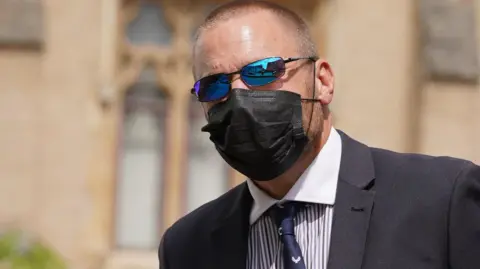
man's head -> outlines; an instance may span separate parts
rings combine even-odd
[[[284,74],[271,83],[259,86],[252,86],[245,82],[245,78],[238,73],[231,76],[228,81],[233,89],[238,88],[257,91],[278,91],[282,90],[295,93],[306,99],[317,99],[318,102],[302,101],[302,117],[303,127],[310,141],[317,142],[321,136],[324,126],[324,119],[328,118],[328,105],[331,101],[333,96],[333,75],[329,65],[324,60],[309,60],[308,57],[316,56],[317,51],[306,24],[300,17],[291,11],[278,5],[265,1],[248,1],[234,1],[221,6],[211,13],[197,31],[193,54],[193,73],[196,80],[215,74],[224,73],[228,74],[236,72],[249,63],[270,57],[280,57],[284,59],[292,57],[303,57],[303,59],[286,63]],[[228,97],[206,104],[206,109],[210,109],[217,104],[226,101]]]
[[[315,44],[312,39],[307,25],[297,14],[279,5],[265,1],[233,1],[219,7],[210,13],[197,31],[193,51],[193,73],[195,80],[215,73],[229,73],[239,70],[248,63],[268,57],[277,56],[285,58],[314,56],[318,53]],[[261,90],[277,90],[282,89],[298,93],[304,98],[316,98],[321,100],[320,104],[306,102],[303,106],[303,120],[305,131],[310,130],[308,135],[312,139],[322,131],[324,113],[333,96],[333,75],[329,64],[319,59],[315,64],[316,68],[307,59],[286,64],[287,69],[283,78],[274,83],[252,89]],[[235,78],[232,81],[232,88],[251,88],[243,83],[241,79]]]

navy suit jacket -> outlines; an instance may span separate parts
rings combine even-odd
[[[340,132],[343,146],[339,180],[335,204],[328,269],[480,269],[480,167],[468,161],[446,157],[436,157],[414,154],[404,154],[368,147]],[[179,220],[164,233],[159,249],[160,269],[245,269],[249,226],[249,214],[252,204],[252,199],[245,182],[216,199],[206,204]]]

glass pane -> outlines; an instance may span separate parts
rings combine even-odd
[[[128,91],[125,100],[125,113],[123,125],[123,146],[121,150],[119,176],[117,183],[116,212],[116,243],[118,247],[127,248],[155,249],[158,245],[161,216],[163,157],[163,128],[165,100],[154,84],[140,82]]]
[[[229,182],[227,165],[223,160],[215,149],[213,144],[209,139],[209,134],[205,133],[200,130],[206,123],[203,109],[197,101],[191,100],[190,120],[188,165],[187,198],[187,208],[188,212],[211,200],[216,198],[228,190],[229,186]]]
[[[166,22],[160,5],[156,3],[144,1],[140,1],[138,13],[137,17],[133,20],[127,28],[127,36],[130,42],[136,45],[147,44],[166,45],[170,44],[171,36],[171,30],[169,26]]]

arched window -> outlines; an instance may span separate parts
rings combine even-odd
[[[205,117],[204,111],[200,103],[193,99],[190,104],[189,129],[188,165],[187,190],[187,213],[201,205],[219,196],[225,192],[230,188],[229,173],[228,167],[216,150],[213,144],[209,139],[209,134],[201,132],[201,128],[207,123]]]
[[[190,68],[184,68],[189,60],[185,56],[185,47],[175,45],[180,40],[188,40],[190,32],[185,30],[189,26],[193,27],[192,17],[210,9],[214,5],[197,5],[188,17],[173,2],[154,0],[130,0],[124,2],[122,22],[124,30],[120,55],[122,60],[120,66],[126,76],[119,75],[118,79],[127,78],[125,85],[129,86],[124,95],[123,110],[120,132],[118,165],[116,181],[114,222],[114,242],[117,248],[152,250],[157,248],[163,230],[181,216],[218,197],[232,187],[232,171],[219,155],[209,138],[209,134],[201,132],[200,128],[206,124],[203,107],[195,100],[191,100],[188,93],[191,77]],[[143,69],[138,79],[133,83],[139,69]],[[167,17],[163,10],[170,10]]]
[[[127,42],[135,46],[148,44],[161,45],[168,45],[171,43],[172,35],[170,27],[165,21],[165,17],[158,2],[150,1],[141,1],[138,5],[138,14],[127,27],[126,34]]]
[[[115,219],[114,239],[116,247],[128,249],[154,249],[158,247],[158,241],[162,227],[163,177],[165,169],[164,165],[165,123],[167,99],[164,93],[158,86],[156,65],[147,65],[142,71],[136,83],[125,92],[123,103],[123,119],[120,130],[120,136],[115,205]],[[137,47],[144,45],[151,45],[160,46],[169,44],[171,39],[170,29],[164,19],[161,7],[158,2],[150,1],[139,1],[130,7],[138,8],[136,17],[125,27],[125,42]]]
[[[124,116],[122,129],[121,148],[119,159],[119,167],[117,183],[116,214],[116,223],[115,236],[117,246],[121,248],[157,248],[161,221],[162,183],[164,152],[164,126],[166,99],[161,90],[148,78],[152,76],[152,70],[147,70],[142,73],[140,80],[126,92],[124,104]]]
[[[207,202],[212,200],[224,193],[231,187],[230,172],[229,166],[221,157],[216,150],[213,143],[210,141],[208,133],[201,132],[201,128],[207,123],[205,116],[205,112],[200,103],[193,96],[190,101],[189,112],[188,152],[188,171],[186,181],[186,206],[185,213],[188,213]],[[199,9],[201,12],[200,16],[204,17],[210,12],[218,6],[218,4],[210,3],[205,3]],[[192,41],[195,35],[195,28],[192,28]]]

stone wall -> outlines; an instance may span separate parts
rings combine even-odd
[[[134,53],[138,64],[157,60],[165,65],[157,48],[147,47],[141,49],[125,46],[121,19],[128,19],[128,12],[115,0],[89,0],[75,1],[45,0],[42,12],[41,47],[19,46],[0,47],[0,148],[3,153],[0,157],[0,226],[15,225],[34,232],[54,246],[67,260],[72,268],[90,269],[107,268],[157,268],[155,251],[120,250],[113,247],[113,206],[114,202],[119,115],[121,107],[118,102],[124,89],[136,79],[141,66],[121,65],[119,55],[126,50]],[[321,54],[330,61],[337,76],[334,104],[335,125],[355,138],[368,144],[400,151],[410,151],[461,157],[480,162],[480,87],[476,84],[468,84],[449,81],[428,80],[423,76],[418,50],[418,29],[416,1],[390,1],[372,0],[368,4],[347,0],[310,2],[298,6],[295,1],[285,1],[309,19],[321,48]],[[171,183],[169,199],[176,201],[166,212],[165,223],[169,224],[182,214],[182,186]],[[169,174],[170,178],[181,180],[181,164],[186,153],[182,151],[173,157],[177,169]],[[170,119],[173,135],[177,132],[184,132],[185,124]],[[174,153],[182,141],[179,135],[169,150]],[[171,19],[182,32],[182,16]],[[232,186],[244,180],[237,174],[232,174]],[[176,50],[184,64],[188,64],[188,55]],[[171,81],[159,79],[164,88],[172,87]],[[187,112],[177,110],[175,119],[185,116]],[[180,65],[176,72],[189,72]],[[174,109],[187,109],[185,104]],[[189,44],[176,43],[180,48]],[[182,77],[184,74],[168,74]]]

